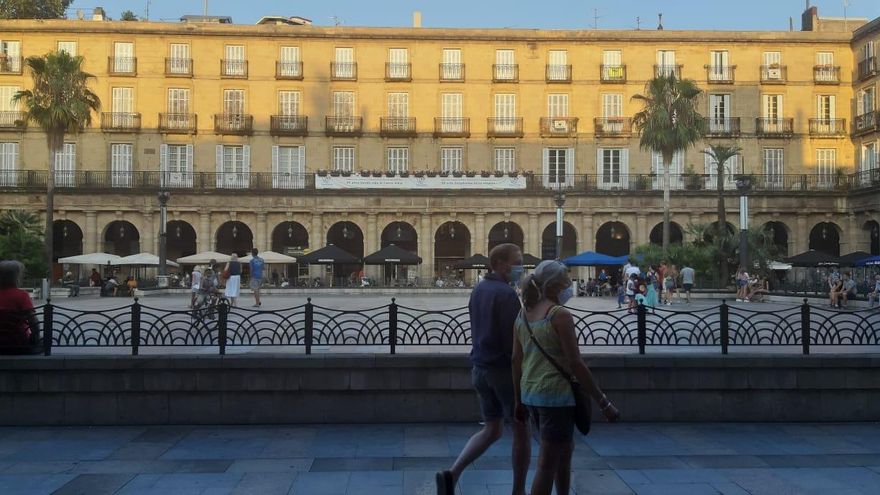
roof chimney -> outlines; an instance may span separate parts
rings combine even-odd
[[[802,31],[818,31],[819,27],[818,8],[814,6],[810,6],[810,1],[808,0],[806,2],[807,7],[802,16]]]
[[[413,11],[412,18],[412,27],[415,28],[421,28],[422,26],[422,13],[419,11]]]
[[[95,7],[93,12],[92,19],[94,21],[105,21],[106,19],[106,14],[103,8],[101,7]]]

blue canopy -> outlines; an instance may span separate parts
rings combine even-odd
[[[858,267],[869,266],[876,266],[880,265],[880,256],[874,256],[869,258],[860,260],[854,264]]]
[[[623,265],[628,262],[629,256],[627,255],[616,257],[590,251],[588,251],[563,260],[561,261],[568,266],[588,266],[611,265]]]

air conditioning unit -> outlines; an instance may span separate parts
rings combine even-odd
[[[552,130],[556,132],[568,132],[568,121],[563,119],[556,119],[552,121]]]
[[[771,68],[767,70],[767,79],[774,79],[776,80],[781,79],[781,69],[777,68]]]

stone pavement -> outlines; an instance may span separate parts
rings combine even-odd
[[[150,427],[0,428],[0,494],[180,494],[433,495],[433,471],[450,464],[471,433],[477,431],[477,424],[412,424],[408,425],[211,427]],[[588,439],[580,440],[575,451],[573,483],[576,494],[835,494],[875,494],[880,492],[880,425],[870,424],[624,424],[597,424]],[[497,495],[510,493],[509,442],[507,436],[462,477],[459,494]]]

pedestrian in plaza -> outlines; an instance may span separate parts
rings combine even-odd
[[[271,282],[274,287],[278,287],[279,285],[279,274],[277,270],[272,270],[271,277]]]
[[[682,287],[685,293],[686,297],[686,303],[691,303],[691,291],[694,285],[695,281],[695,270],[691,267],[689,265],[685,265],[681,271]]]
[[[621,309],[623,304],[626,302],[626,289],[625,284],[621,283],[616,284],[617,294],[618,309]]]
[[[102,289],[103,295],[107,296],[116,297],[119,285],[114,274],[111,274],[104,284]]]
[[[663,278],[664,293],[664,303],[667,305],[671,305],[676,295],[676,280],[678,275],[677,272],[675,264],[669,266]]]
[[[490,271],[472,291],[469,303],[472,347],[470,358],[473,367],[471,375],[473,385],[476,390],[484,423],[483,429],[471,437],[450,469],[436,473],[437,495],[454,495],[456,485],[463,471],[503,435],[505,421],[512,423],[513,437],[512,461],[513,465],[513,495],[524,495],[530,454],[530,445],[525,417],[521,416],[514,418],[515,398],[511,364],[514,336],[514,323],[521,307],[517,293],[510,284],[518,283],[523,273],[521,250],[517,245],[506,243],[495,247],[489,252]]]
[[[74,276],[72,272],[68,271],[65,275],[63,279],[63,287],[69,288],[69,297],[78,297],[80,288],[79,281]]]
[[[21,347],[29,344],[32,336],[39,333],[39,326],[29,294],[20,288],[24,267],[22,263],[12,260],[0,261],[0,347],[12,347],[7,353],[19,353]],[[4,354],[8,350],[4,349]]]
[[[645,305],[653,309],[657,306],[659,302],[658,293],[656,288],[658,284],[657,285],[656,272],[651,273],[645,286],[644,296],[645,294]]]
[[[581,356],[572,315],[563,305],[572,297],[572,287],[567,268],[562,262],[546,260],[540,263],[532,274],[525,279],[522,285],[523,308],[517,317],[515,326],[516,336],[513,349],[513,368],[517,418],[528,418],[534,436],[541,442],[538,462],[531,489],[531,495],[550,495],[554,484],[558,495],[568,495],[570,490],[571,464],[574,447],[575,400],[569,378],[572,374],[587,394],[597,402],[601,411],[608,421],[618,421],[619,412],[601,390]]]
[[[240,292],[241,264],[238,260],[238,255],[233,253],[223,272],[226,277],[225,288],[225,296],[230,302],[230,306],[235,306]]]
[[[736,275],[737,297],[737,302],[748,302],[747,294],[750,277],[748,273],[745,268],[741,266],[738,270]]]
[[[96,287],[101,288],[103,284],[101,277],[98,271],[93,267],[89,278],[89,282],[91,287]]]
[[[659,301],[661,304],[664,300],[666,288],[665,287],[665,278],[669,268],[667,261],[663,260],[660,264],[657,270],[657,288]]]
[[[838,285],[839,289],[833,297],[832,302],[832,306],[836,305],[839,308],[848,308],[848,300],[857,298],[856,283],[852,278],[849,272],[844,272],[842,278]]]
[[[869,308],[873,308],[876,304],[880,309],[880,274],[876,274],[874,277],[874,281],[873,290],[868,293]]]
[[[259,257],[257,248],[252,248],[252,257],[249,264],[250,266],[250,287],[252,290],[254,295],[255,301],[254,307],[261,307],[260,292],[262,284],[264,264],[263,258]]]
[[[636,303],[635,298],[637,287],[638,276],[634,273],[631,273],[628,277],[625,287],[625,295],[627,299],[628,303],[628,313],[634,313]]]
[[[200,266],[196,265],[192,270],[191,279],[191,299],[190,307],[191,309],[194,305],[201,286],[202,274]]]

